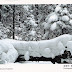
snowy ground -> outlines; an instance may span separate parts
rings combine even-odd
[[[21,61],[20,63],[18,62],[15,63],[24,64],[54,64],[52,62],[48,61],[24,61],[26,62],[22,61],[24,62]],[[56,62],[55,64],[57,64]]]

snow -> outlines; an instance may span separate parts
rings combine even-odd
[[[72,20],[72,14],[69,15]]]
[[[56,29],[57,27],[57,23],[56,22],[52,24],[50,30],[52,30],[52,31]]]
[[[37,27],[37,23],[36,25],[35,20],[31,19],[29,20],[31,21],[29,21],[32,26]]]
[[[48,23],[50,23],[58,20],[58,17],[56,13],[52,13],[48,20]]]
[[[50,23],[58,20],[58,16],[57,13],[53,12],[51,13],[46,17],[45,21],[48,23]]]
[[[58,5],[57,7],[56,5],[55,12],[58,13],[56,12],[61,12],[62,10],[62,8]]]
[[[58,23],[56,24],[63,28],[67,28],[66,27],[65,23],[61,21],[57,21],[56,23]],[[57,25],[57,27],[58,27],[58,26]]]
[[[51,57],[50,53],[51,55],[51,49],[49,48],[45,48],[43,52],[43,56],[49,58],[47,57]]]
[[[1,59],[2,60],[4,61],[6,59],[7,55],[5,52],[2,52]]]
[[[67,8],[64,8],[62,12],[62,14],[68,14],[68,12]]]
[[[23,8],[28,11],[29,10],[29,6],[25,5],[24,4]]]
[[[57,46],[58,46],[59,49],[62,49],[60,53],[59,51],[60,55],[64,53],[65,48],[63,44],[61,43],[63,42],[59,42]]]
[[[17,62],[14,64],[54,64],[50,61],[22,61],[21,62]],[[14,63],[9,63],[12,64]],[[56,62],[55,64],[57,64]]]
[[[27,60],[29,60],[29,51],[26,51],[25,56],[24,54],[24,59]]]
[[[9,64],[10,61],[11,63],[16,61],[16,60],[18,57],[18,52],[14,49],[9,49],[7,53],[7,57],[6,60]]]
[[[67,49],[66,47],[66,50],[71,52],[71,56],[72,54],[72,41],[68,41],[66,45]]]
[[[62,21],[67,21],[65,22],[69,21],[69,17],[67,15],[63,15],[65,16],[62,16]]]
[[[46,17],[46,22],[45,22],[41,25],[44,25],[44,29],[49,29],[53,21],[54,22],[58,20],[58,15],[54,12],[50,14]],[[55,24],[55,26],[56,26],[56,25]]]
[[[36,61],[25,61],[24,64],[54,64],[52,62],[48,61],[38,61],[40,62]]]
[[[20,38],[17,36],[15,36],[15,39],[18,40]]]
[[[29,34],[33,36],[35,36],[36,32],[37,31],[32,30]]]
[[[69,22],[72,26],[72,20],[71,20]]]
[[[18,56],[18,52],[16,50],[13,46],[13,45],[6,41],[0,40],[0,49],[1,51],[0,52],[2,52],[0,55],[1,60],[7,62],[7,63],[10,62],[15,62],[15,60],[16,60]]]
[[[29,60],[29,56],[38,57],[45,56],[43,57],[49,58],[47,57],[56,58],[54,57],[62,54],[64,53],[62,52],[64,52],[66,48],[64,47],[67,46],[68,47],[68,51],[69,50],[72,52],[71,42],[68,42],[72,40],[72,36],[68,34],[63,34],[65,35],[62,35],[53,39],[49,40],[35,41],[21,41],[9,39],[0,40],[0,49],[2,49],[2,52],[5,52],[3,57],[4,57],[6,52],[6,59],[3,59],[9,62],[13,62],[17,59],[18,55],[24,55],[25,60]]]
[[[72,35],[66,34],[59,36],[59,40],[61,41],[64,46],[68,43],[67,42],[72,40]]]
[[[41,57],[40,52],[40,51],[39,47],[38,42],[34,41],[29,41],[29,46],[31,47],[30,52],[30,56],[37,57]]]
[[[49,54],[50,55],[50,57],[54,58],[55,56],[60,55],[60,53],[64,52],[65,48],[64,46],[66,45],[67,41],[71,40],[72,38],[71,35],[67,35],[65,34],[65,35],[62,35],[58,37],[50,40],[38,41],[38,44],[40,49],[40,52],[42,56],[44,56],[44,50],[45,48],[50,48],[51,51],[51,53]],[[62,42],[62,44],[60,43],[60,44],[62,48],[60,48],[59,46],[57,46],[59,42]],[[62,48],[64,48],[62,49]],[[49,57],[49,56],[48,57]]]
[[[49,29],[50,28],[50,24],[48,23],[44,23],[43,26],[44,24],[44,29]]]
[[[46,32],[45,33],[42,38],[43,39],[47,38],[49,33],[48,31]]]

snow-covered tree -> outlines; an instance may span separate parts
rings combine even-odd
[[[59,4],[61,5],[56,5],[54,12],[53,12],[49,14],[48,15],[45,20],[47,20],[45,22],[47,23],[43,24],[44,26],[45,31],[46,29],[44,36],[47,35],[46,39],[47,37],[48,39],[56,37],[63,34],[71,34],[71,28],[72,30],[71,26],[72,28],[71,21],[71,15],[68,10],[67,5]]]

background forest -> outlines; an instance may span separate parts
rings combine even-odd
[[[10,38],[18,40],[33,41],[46,40],[54,38],[64,34],[72,34],[72,4],[59,4],[61,5],[55,4],[26,4],[22,5],[0,5],[0,39]]]

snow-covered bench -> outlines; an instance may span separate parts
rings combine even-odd
[[[35,41],[19,41],[10,39],[6,39],[0,40],[0,48],[1,50],[0,51],[3,51],[1,53],[7,54],[6,55],[8,57],[7,59],[10,59],[6,61],[11,62],[13,62],[17,59],[18,55],[24,55],[25,60],[28,60],[29,58],[29,56],[38,57],[39,57],[43,56],[48,58],[49,57],[53,58],[58,55],[63,54],[63,52],[64,52],[66,48],[65,47],[67,44],[67,42],[72,40],[72,36],[68,34],[63,34],[65,35],[62,35],[53,39],[49,40]],[[5,57],[6,60],[5,56],[4,54],[3,56],[2,54],[3,61]]]

